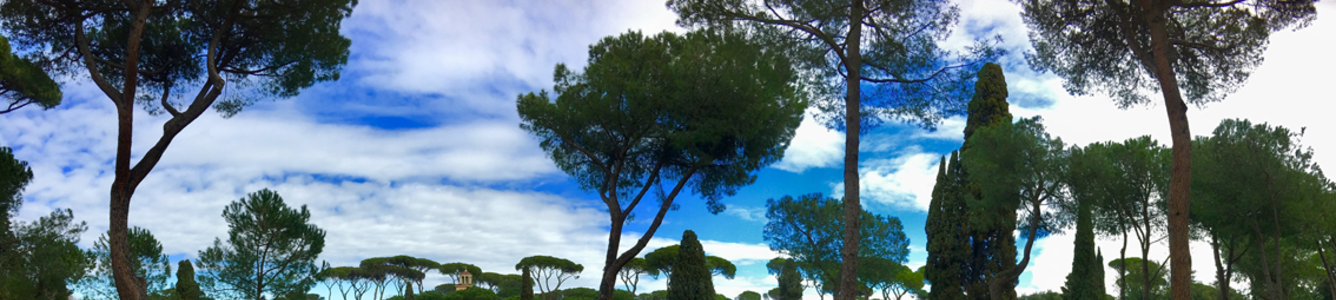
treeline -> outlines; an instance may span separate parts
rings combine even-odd
[[[925,229],[929,239],[925,278],[931,283],[928,299],[1014,299],[1017,279],[1027,266],[1035,239],[1069,230],[1075,230],[1074,260],[1061,295],[1065,299],[1105,299],[1110,292],[1120,299],[1169,299],[1168,257],[1150,257],[1150,247],[1167,239],[1172,150],[1145,136],[1118,142],[1101,142],[1083,146],[1068,145],[1048,134],[1039,117],[1012,120],[1006,102],[1005,82],[1000,69],[991,64],[980,71],[961,150],[942,158]],[[1299,144],[1304,131],[1228,118],[1209,135],[1192,140],[1191,231],[1193,239],[1211,245],[1211,257],[1215,270],[1191,270],[1214,273],[1214,286],[1194,283],[1192,297],[1202,299],[1241,299],[1232,283],[1245,282],[1248,296],[1256,300],[1331,299],[1336,292],[1336,212],[1336,187],[1314,162],[1312,149]],[[1098,252],[1094,246],[1096,236],[1123,241],[1117,254]],[[1116,290],[1106,292],[1105,266],[1116,272]],[[1019,232],[1025,248],[1017,249],[1013,232]],[[1128,243],[1137,245],[1129,255]]]

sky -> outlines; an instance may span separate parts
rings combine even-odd
[[[350,59],[338,81],[317,84],[293,98],[259,102],[232,118],[206,113],[178,137],[132,199],[129,225],[150,229],[173,260],[194,259],[217,238],[226,237],[227,225],[220,215],[224,206],[262,188],[277,191],[290,206],[307,206],[313,223],[328,232],[321,259],[336,266],[353,265],[368,257],[410,255],[442,262],[467,262],[491,272],[516,273],[513,265],[525,256],[546,255],[566,258],[586,266],[580,277],[561,286],[596,288],[608,237],[608,216],[596,195],[582,190],[548,159],[535,138],[521,129],[515,107],[516,95],[552,88],[552,67],[562,62],[577,70],[585,65],[588,46],[603,37],[638,30],[647,34],[665,31],[684,32],[661,0],[455,1],[417,0],[361,1],[341,29],[353,42]],[[106,228],[116,120],[112,104],[83,77],[62,78],[65,102],[50,111],[30,108],[0,116],[0,143],[28,162],[35,173],[17,220],[32,221],[58,208],[69,208],[90,227],[79,244],[88,249]],[[722,200],[727,210],[711,215],[698,197],[684,193],[644,252],[677,243],[685,229],[697,232],[707,254],[727,258],[740,267],[736,279],[714,278],[717,292],[731,296],[750,290],[764,293],[777,285],[763,265],[777,255],[762,237],[766,199],[811,193],[839,196],[842,188],[843,134],[825,128],[809,115],[800,125],[782,160],[757,172],[757,182]],[[1262,64],[1244,86],[1221,102],[1189,108],[1191,133],[1206,136],[1222,119],[1242,118],[1306,131],[1301,144],[1313,147],[1318,164],[1336,167],[1336,123],[1330,120],[1336,39],[1336,3],[1319,2],[1318,19],[1305,29],[1274,33]],[[1105,95],[1070,96],[1055,75],[1032,72],[1020,56],[1031,47],[1016,4],[1001,0],[958,0],[963,12],[955,32],[942,46],[958,49],[981,37],[1001,36],[1010,54],[1000,61],[1006,72],[1012,113],[1019,117],[1042,116],[1048,131],[1072,146],[1149,135],[1167,145],[1169,133],[1164,107],[1156,103],[1121,110]],[[921,266],[926,257],[923,225],[939,159],[961,145],[964,118],[946,119],[936,132],[892,123],[863,136],[859,165],[864,207],[871,212],[898,218],[911,242],[908,266]],[[1017,290],[1021,294],[1060,289],[1071,265],[1073,237],[1061,233],[1037,241]],[[135,161],[160,134],[163,118],[138,111],[135,120]],[[1192,244],[1197,281],[1214,283],[1208,245]],[[1103,237],[1096,242],[1107,260],[1117,256],[1122,240]],[[644,278],[637,292],[665,289],[666,279]],[[638,239],[649,217],[634,221],[622,241]],[[1152,244],[1151,259],[1167,259],[1165,244]],[[425,280],[430,286],[450,280],[434,273]],[[1105,272],[1112,292],[1113,272]],[[818,299],[810,288],[805,298]]]

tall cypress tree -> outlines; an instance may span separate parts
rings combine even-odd
[[[1093,276],[1096,280],[1095,285],[1096,295],[1098,295],[1100,299],[1104,299],[1107,295],[1104,271],[1105,271],[1105,262],[1101,252],[1097,248],[1096,260],[1092,262]]]
[[[968,222],[966,230],[971,246],[968,265],[964,269],[964,283],[971,299],[991,299],[988,290],[988,284],[996,274],[1012,268],[1016,265],[1016,251],[1014,233],[1016,226],[1016,212],[1012,210],[991,210],[967,209],[969,215],[964,222]],[[1007,101],[1008,93],[1002,68],[998,64],[987,63],[980,69],[975,86],[975,94],[968,105],[968,118],[964,133],[965,141],[961,148],[962,152],[970,147],[969,140],[974,131],[982,127],[991,126],[1013,122]],[[955,179],[961,187],[963,200],[984,198],[978,185],[968,181],[968,166],[962,166]],[[1001,299],[1016,299],[1014,285],[1009,285]]]
[[[669,277],[667,296],[668,300],[715,300],[715,292],[712,282],[712,273],[706,266],[706,261],[704,253],[695,233],[690,230],[686,230],[681,241],[677,260]]]
[[[520,300],[534,300],[533,285],[534,282],[531,273],[530,268],[522,268],[522,274],[521,291]]]
[[[1103,291],[1102,264],[1095,252],[1092,213],[1089,199],[1079,199],[1077,206],[1077,219],[1073,261],[1071,271],[1066,279],[1066,284],[1063,288],[1063,300],[1103,300]]]
[[[925,229],[927,237],[928,256],[925,271],[925,279],[931,283],[929,299],[952,300],[961,300],[966,299],[964,290],[962,269],[968,259],[970,250],[966,233],[968,222],[962,218],[964,211],[964,202],[958,190],[956,172],[959,168],[957,153],[953,151],[949,163],[944,157],[939,164],[939,171],[936,184],[933,190]]]
[[[781,268],[781,271],[777,279],[779,284],[778,291],[779,298],[775,300],[798,300],[802,299],[803,288],[801,281],[802,279],[797,270],[797,264],[791,260],[786,260]]]

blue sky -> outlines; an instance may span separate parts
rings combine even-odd
[[[224,205],[262,187],[277,190],[290,205],[308,205],[315,223],[329,232],[323,259],[335,265],[352,265],[367,257],[407,254],[447,262],[468,262],[494,272],[511,273],[519,258],[541,254],[568,258],[585,265],[584,275],[562,287],[596,287],[607,237],[607,218],[595,196],[580,190],[544,156],[535,139],[520,129],[514,106],[515,95],[551,88],[552,67],[559,62],[582,68],[588,45],[603,37],[637,29],[649,33],[665,30],[682,31],[661,1],[470,1],[384,0],[362,1],[342,28],[353,41],[352,55],[340,81],[317,84],[295,98],[261,102],[229,120],[209,113],[183,132],[133,198],[130,224],[151,229],[174,259],[193,258],[228,228],[220,215]],[[28,109],[0,116],[0,142],[32,165],[37,176],[27,190],[19,220],[33,220],[57,208],[70,208],[92,228],[80,243],[87,248],[105,230],[115,121],[112,105],[82,78],[65,78],[65,104],[48,111]],[[840,190],[843,136],[807,118],[780,162],[758,172],[758,181],[723,201],[729,209],[718,215],[708,214],[700,200],[686,194],[678,199],[682,209],[670,213],[648,250],[676,243],[684,229],[698,232],[708,253],[730,259],[740,266],[737,279],[716,278],[716,290],[725,295],[772,289],[776,281],[764,271],[764,262],[775,256],[762,239],[765,199],[817,192],[834,195]],[[1319,19],[1305,30],[1275,33],[1264,63],[1244,87],[1224,101],[1189,110],[1193,134],[1208,134],[1222,118],[1242,118],[1308,130],[1302,142],[1314,148],[1319,164],[1336,166],[1336,123],[1329,120],[1332,99],[1329,70],[1336,69],[1336,23],[1325,17],[1336,5],[1319,3]],[[1063,91],[1057,77],[1033,72],[1019,58],[1029,44],[1015,4],[1000,0],[961,0],[962,18],[946,47],[962,47],[978,36],[1001,35],[1012,54],[1003,60],[1016,116],[1042,115],[1050,132],[1075,145],[1147,135],[1167,142],[1168,129],[1163,106],[1153,104],[1120,111],[1102,94],[1076,98]],[[960,146],[963,118],[952,118],[934,132],[892,124],[864,136],[860,165],[865,206],[872,212],[900,218],[911,241],[910,266],[920,266],[925,257],[923,223],[939,157]],[[1069,235],[1056,235],[1037,242],[1032,261],[1018,288],[1022,293],[1059,288],[1070,266],[1072,240]],[[135,152],[142,153],[159,134],[163,117],[136,115]],[[1207,247],[1194,244],[1194,263],[1201,282],[1212,282]],[[1121,247],[1121,240],[1101,239],[1098,244],[1107,259]],[[664,280],[644,279],[640,291],[663,289]],[[1153,245],[1152,258],[1165,256],[1164,245]],[[433,285],[449,280],[436,274],[426,280]],[[638,237],[645,218],[626,237]]]

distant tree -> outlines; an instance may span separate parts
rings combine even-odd
[[[92,261],[77,246],[80,235],[88,229],[85,222],[74,223],[72,211],[68,209],[62,210],[57,209],[50,214],[30,223],[18,223],[14,230],[16,239],[13,261],[10,265],[18,268],[0,269],[0,299],[34,299],[57,300],[67,299],[73,293],[66,287],[81,279],[92,265]]]
[[[44,109],[49,109],[61,103],[62,95],[58,85],[47,73],[27,59],[20,57],[13,52],[6,37],[0,36],[0,98],[7,98],[8,106],[0,109],[0,114],[11,112],[31,104],[36,104]]]
[[[730,298],[725,295],[721,294],[715,294],[714,299],[715,300],[730,300]]]
[[[160,293],[169,287],[166,280],[172,275],[168,256],[162,253],[162,245],[146,228],[132,227],[129,233],[129,238],[132,261],[137,279],[146,283],[145,292],[150,295]],[[76,284],[76,289],[87,299],[119,299],[114,284],[111,272],[110,256],[106,233],[94,243],[93,249],[88,252],[94,263],[91,272]]]
[[[1082,185],[1092,186],[1100,183],[1092,182],[1075,182],[1091,179],[1089,178],[1075,178],[1074,171],[1069,173],[1069,182],[1076,205],[1076,228],[1073,259],[1071,270],[1067,276],[1065,285],[1062,289],[1063,300],[1104,300],[1104,278],[1102,274],[1103,263],[1098,261],[1094,241],[1094,218],[1093,214],[1096,198],[1080,196],[1076,187]],[[1079,150],[1074,148],[1069,166],[1073,170],[1078,168]]]
[[[1019,276],[1028,265],[1033,244],[1039,238],[1064,227],[1061,211],[1045,211],[1044,206],[1058,206],[1066,201],[1065,172],[1068,154],[1061,139],[1051,137],[1045,130],[1038,117],[1019,120],[1016,124],[1007,123],[979,128],[969,140],[971,146],[963,151],[961,158],[971,180],[980,187],[982,199],[970,200],[969,206],[972,211],[1019,211],[1023,213],[1018,219],[1009,215],[992,216],[1001,220],[991,220],[979,214],[972,215],[972,223],[989,222],[1015,225],[1018,220],[1025,220],[1020,226],[1012,225],[1021,231],[1021,237],[1027,239],[1021,260],[1010,268],[1001,271],[988,281],[990,298],[996,300],[1006,298],[1004,291],[1013,288]]]
[[[36,64],[51,67],[54,73],[87,74],[94,85],[116,105],[118,139],[110,195],[110,243],[115,281],[122,300],[141,300],[131,267],[128,244],[128,218],[133,192],[161,159],[169,144],[190,124],[211,107],[228,117],[261,98],[292,97],[313,83],[338,79],[341,67],[347,62],[350,40],[340,35],[340,21],[351,14],[354,0],[253,1],[130,1],[7,1],[0,5],[0,20],[12,44],[31,49]],[[132,142],[143,138],[133,138],[136,106],[143,106],[150,114],[167,113],[171,118],[160,127],[164,131],[150,147],[136,147]],[[132,165],[132,155],[140,160]]]
[[[715,256],[706,256],[706,266],[708,270],[710,270],[713,276],[722,276],[727,279],[733,279],[736,274],[736,267],[730,260]]]
[[[837,290],[835,284],[838,280],[841,255],[844,206],[837,200],[814,193],[795,197],[789,196],[767,200],[767,222],[763,234],[771,249],[789,256],[816,286],[817,292]],[[863,210],[860,225],[862,231],[859,254],[863,257],[886,259],[896,263],[904,263],[907,257],[909,241],[904,232],[898,218],[878,215]]]
[[[870,268],[865,272],[866,276],[860,276],[860,281],[866,281],[870,285],[869,288],[873,290],[881,290],[881,295],[883,300],[901,300],[904,296],[908,295],[921,293],[925,284],[923,272],[923,267],[916,271],[900,264],[883,260],[881,264],[877,266],[879,259],[869,259],[865,261],[870,263],[878,268]]]
[[[741,293],[733,300],[761,300],[762,298],[761,294],[758,293],[753,291],[745,291]]]
[[[1304,28],[1316,17],[1315,1],[1238,0],[1234,1],[1188,0],[1090,1],[1042,0],[1017,0],[1023,8],[1022,15],[1031,32],[1029,36],[1036,52],[1026,55],[1029,64],[1039,70],[1051,71],[1064,79],[1064,86],[1071,94],[1084,95],[1096,90],[1104,92],[1124,108],[1151,102],[1144,92],[1159,92],[1163,97],[1172,136],[1172,168],[1168,199],[1168,236],[1174,300],[1189,300],[1191,288],[1189,242],[1190,188],[1192,172],[1191,144],[1192,140],[1187,117],[1187,103],[1201,105],[1220,100],[1243,84],[1253,69],[1261,64],[1270,33],[1293,27]]]
[[[188,259],[183,259],[178,264],[178,269],[176,273],[176,282],[174,287],[174,291],[178,296],[180,300],[203,300],[205,296],[195,278],[196,278],[193,266]]]
[[[1108,266],[1119,271],[1123,275],[1118,277],[1116,283],[1121,286],[1127,286],[1129,290],[1142,290],[1151,291],[1147,294],[1129,294],[1127,300],[1156,300],[1164,298],[1168,295],[1168,282],[1166,277],[1167,273],[1162,265],[1153,261],[1147,261],[1137,257],[1129,257],[1121,259],[1115,259],[1109,262]],[[1152,273],[1142,273],[1145,269],[1153,270]],[[1148,287],[1141,286],[1146,282],[1151,282]],[[1149,267],[1143,267],[1143,265],[1149,265]],[[1127,268],[1123,269],[1124,264]]]
[[[640,276],[653,274],[653,271],[648,267],[646,258],[633,258],[624,265],[620,271],[619,275],[626,289],[633,294],[636,292]]]
[[[289,208],[275,191],[263,189],[231,203],[222,214],[229,225],[229,241],[225,244],[219,239],[215,239],[214,245],[199,253],[199,268],[204,271],[201,283],[215,297],[229,297],[261,300],[269,295],[283,295],[294,291],[307,292],[315,283],[314,277],[319,270],[314,262],[323,249],[325,232],[309,222],[310,214],[305,205],[297,209]]]
[[[611,215],[609,241],[599,287],[599,300],[611,299],[620,268],[643,250],[684,188],[706,200],[707,209],[716,214],[725,208],[719,200],[756,181],[753,172],[779,160],[801,119],[808,102],[794,82],[799,78],[783,51],[770,51],[736,33],[696,32],[680,35],[664,33],[651,37],[634,32],[605,38],[590,48],[589,60],[583,73],[573,73],[560,63],[555,70],[555,100],[546,93],[521,95],[516,104],[524,129],[540,138],[542,147],[562,170],[576,178],[582,189],[597,193]],[[656,194],[659,204],[645,233],[625,252],[618,253],[624,224],[654,186],[670,186],[670,192]]]
[[[483,273],[481,269],[475,265],[459,262],[440,264],[438,269],[441,274],[451,278],[451,283],[460,283],[459,278],[459,274],[464,271],[467,271],[475,277]]]
[[[770,261],[767,266],[771,274],[777,276],[778,287],[770,291],[766,294],[772,300],[801,299],[804,289],[802,282],[802,277],[798,271],[798,264],[793,261],[781,258],[775,258]]]
[[[1140,245],[1141,257],[1148,257],[1151,245],[1168,234],[1165,221],[1167,217],[1165,196],[1168,192],[1170,177],[1170,153],[1147,135],[1117,143],[1097,143],[1086,146],[1085,155],[1095,159],[1084,168],[1098,171],[1093,183],[1104,191],[1097,209],[1105,215],[1101,231],[1112,234],[1121,233],[1126,240],[1130,231]],[[1140,290],[1143,299],[1149,297],[1149,290]],[[1148,274],[1164,271],[1147,269],[1140,272]],[[1142,282],[1141,287],[1150,287],[1150,283]],[[1152,265],[1139,265],[1148,268]],[[1120,253],[1120,258],[1127,255]]]
[[[440,268],[440,264],[430,259],[413,257],[404,255],[400,255],[392,257],[385,261],[385,264],[394,265],[417,271],[417,273],[425,273],[429,270],[436,270]],[[425,288],[422,283],[422,279],[415,277],[414,276],[410,282],[416,284],[418,293],[424,292]]]
[[[415,282],[421,282],[426,275],[418,269],[427,269],[417,265],[416,258],[405,256],[397,256],[395,257],[378,257],[365,259],[360,262],[359,268],[367,272],[378,275],[376,285],[376,293],[380,298],[387,289],[394,292],[401,291],[403,286],[410,286]],[[394,284],[391,290],[391,286],[386,284]]]
[[[678,258],[674,265],[675,271],[669,276],[668,289],[668,300],[714,300],[715,291],[713,286],[711,272],[707,267],[704,252],[694,232],[687,229],[683,234]]]
[[[524,258],[515,266],[516,269],[531,274],[533,281],[544,295],[545,300],[555,300],[555,293],[566,280],[578,278],[584,267],[569,260],[555,257],[538,255]],[[526,294],[533,293],[531,288],[525,291]]]
[[[497,287],[496,292],[499,297],[507,298],[520,296],[524,284],[523,282],[524,278],[520,275],[511,274],[507,274],[502,276],[501,280]]]

